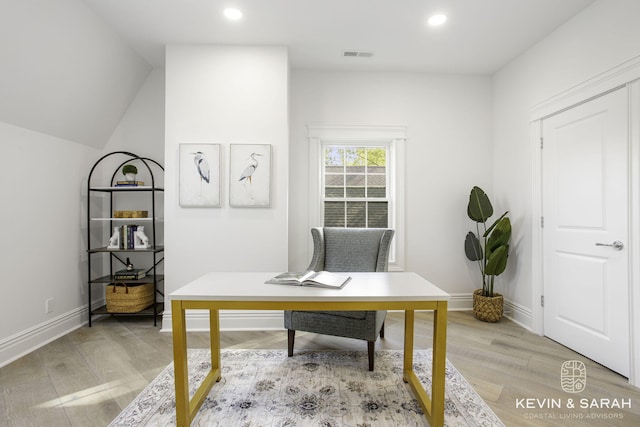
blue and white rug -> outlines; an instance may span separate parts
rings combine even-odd
[[[429,426],[408,385],[402,381],[403,352],[398,350],[376,350],[375,372],[368,372],[367,352],[339,351],[316,351],[300,352],[289,358],[284,350],[222,350],[222,380],[214,385],[192,425],[229,427],[236,426],[326,426],[364,427],[385,426]],[[169,364],[110,425],[111,427],[134,426],[175,426],[175,397],[173,364]],[[496,427],[504,425],[456,369],[447,360],[445,394],[445,426],[479,426]],[[189,350],[189,383],[192,395],[210,367],[209,350]],[[431,384],[431,350],[417,350],[414,355],[414,371],[429,393]]]

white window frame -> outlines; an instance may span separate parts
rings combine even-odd
[[[324,162],[323,145],[331,145],[388,147],[389,157],[387,161],[388,189],[389,210],[388,215],[389,228],[394,228],[395,234],[392,243],[389,265],[389,271],[400,271],[404,270],[405,250],[404,203],[404,152],[406,137],[406,126],[340,126],[308,125],[309,149],[309,223],[311,227],[322,227],[324,222],[322,215],[323,194],[322,169]],[[311,239],[308,244],[312,247]]]

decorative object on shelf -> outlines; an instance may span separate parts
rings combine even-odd
[[[131,262],[129,257],[127,257],[126,260],[126,269],[127,271],[131,271],[134,270],[134,266]]]
[[[271,169],[271,144],[230,144],[230,165],[229,169],[230,173],[229,184],[229,202],[231,207],[270,207]]]
[[[113,214],[114,219],[115,218],[147,218],[148,216],[148,211],[137,210],[126,210],[120,211],[116,210]]]
[[[179,145],[179,206],[184,207],[220,207],[220,158],[221,148],[219,144],[199,143],[184,143]]]
[[[135,182],[136,180],[136,176],[138,171],[136,166],[131,164],[127,164],[123,166],[122,171],[126,178],[128,182]]]
[[[138,225],[135,234],[135,238],[134,249],[147,249],[150,247],[149,240],[144,231],[144,226]]]
[[[106,289],[106,301],[107,311],[111,313],[136,313],[141,311],[152,305],[154,300],[154,287],[152,283],[135,285],[120,283],[108,285]]]
[[[107,247],[109,249],[118,249],[122,246],[120,246],[121,238],[121,226],[115,226],[114,229],[113,233],[109,240],[109,243]]]
[[[465,254],[469,260],[477,262],[482,279],[482,288],[474,292],[473,305],[476,318],[489,322],[496,322],[503,316],[503,296],[494,292],[494,278],[504,272],[507,265],[511,224],[506,212],[499,217],[488,229],[486,225],[487,220],[493,215],[493,207],[487,195],[481,188],[474,186],[471,191],[467,211],[468,215],[476,224],[476,232],[468,232],[465,241]]]

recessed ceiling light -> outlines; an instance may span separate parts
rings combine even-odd
[[[447,18],[447,16],[443,14],[437,14],[429,17],[427,23],[431,26],[438,26],[442,25],[446,22]]]
[[[228,8],[224,10],[224,14],[227,19],[232,20],[238,20],[242,18],[242,13],[240,10],[233,8]]]

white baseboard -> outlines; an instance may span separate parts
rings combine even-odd
[[[510,301],[504,300],[504,316],[508,318],[515,323],[532,332],[532,310],[523,306]]]
[[[449,311],[464,311],[473,309],[473,294],[450,294],[450,298],[448,306]]]
[[[74,330],[86,324],[87,320],[87,307],[83,306],[41,323],[30,328],[8,337],[0,342],[0,367],[2,367]]]

